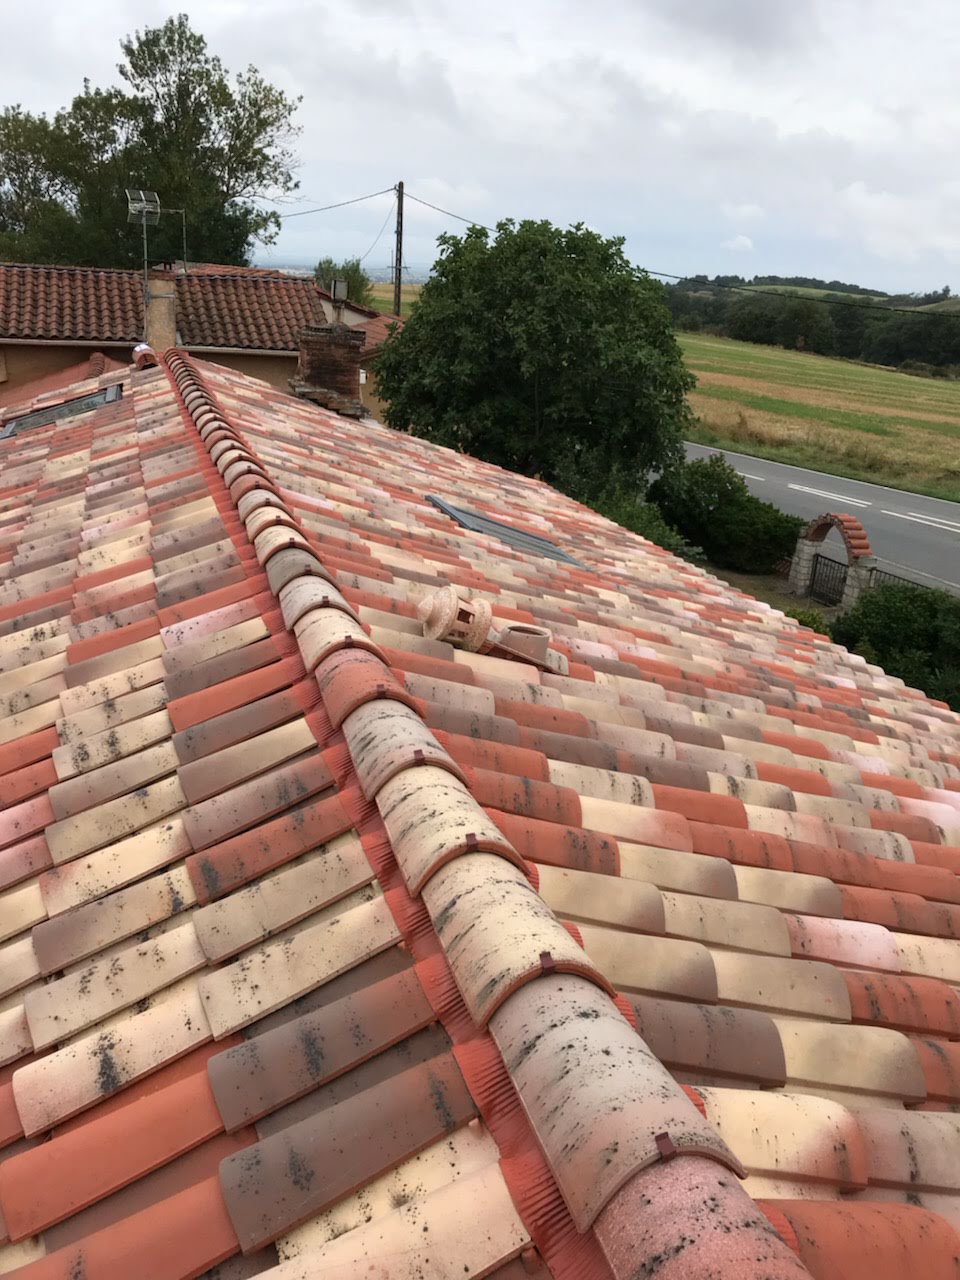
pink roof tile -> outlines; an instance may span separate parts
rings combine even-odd
[[[123,370],[121,400],[0,442],[0,1147],[0,1267],[34,1280],[353,1275],[614,1278],[749,1277],[954,1275],[960,1247],[960,1055],[960,718],[815,634],[538,483],[368,423],[356,424],[174,351],[158,369]],[[552,662],[465,646],[421,625],[423,599],[445,585],[489,602],[489,624],[545,627]],[[434,495],[552,540],[577,563],[551,560],[457,525],[427,498]],[[116,371],[69,387],[70,396],[118,379]],[[226,293],[243,277],[197,272]]]

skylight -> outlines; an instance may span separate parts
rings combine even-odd
[[[46,406],[4,421],[0,430],[0,439],[8,438],[23,431],[51,424],[63,418],[93,411],[103,405],[120,399],[122,394],[122,385],[117,383],[100,390],[69,400]]]
[[[463,508],[457,507],[434,495],[427,495],[428,501],[463,527],[495,537],[518,551],[542,556],[546,558],[584,568],[582,564],[549,540]]]

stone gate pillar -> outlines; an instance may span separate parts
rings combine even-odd
[[[805,596],[809,594],[812,578],[814,562],[816,551],[816,544],[810,541],[807,536],[807,529],[799,535],[791,565],[788,582],[791,591],[798,596]]]
[[[869,589],[872,570],[876,565],[876,558],[872,554],[859,557],[850,563],[841,603],[841,608],[846,611],[852,608],[864,590]]]
[[[847,514],[826,513],[813,520],[799,536],[789,575],[789,586],[794,593],[801,596],[809,595],[813,575],[815,559],[826,536],[834,527],[840,532],[847,555],[848,572],[841,604],[844,609],[850,608],[859,596],[869,585],[871,573],[876,564],[866,532],[857,518]]]

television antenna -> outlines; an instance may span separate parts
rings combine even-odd
[[[128,205],[128,223],[134,224],[138,223],[142,226],[143,242],[143,260],[144,294],[143,310],[144,322],[144,340],[146,337],[148,303],[149,297],[148,253],[147,227],[159,225],[160,205],[158,194],[154,191],[141,189],[127,188],[126,193]]]

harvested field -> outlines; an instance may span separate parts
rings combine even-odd
[[[853,478],[954,500],[960,499],[960,383],[923,379],[872,366],[699,335],[679,335],[688,365],[699,382],[689,401],[700,422],[690,437],[699,442]]]
[[[393,314],[393,285],[389,283],[377,282],[372,285],[373,295],[372,307],[384,313]],[[406,284],[402,285],[401,302],[401,315],[405,317],[409,316],[420,292],[421,284]]]

